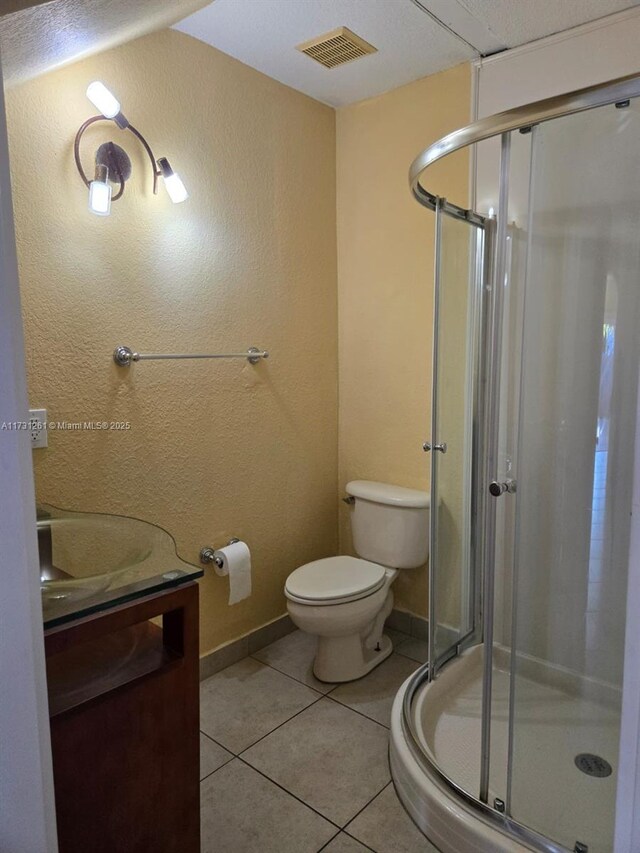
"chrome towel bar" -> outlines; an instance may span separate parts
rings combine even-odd
[[[167,354],[149,353],[145,354],[136,352],[129,347],[120,345],[116,347],[113,354],[113,358],[116,364],[123,367],[129,367],[131,363],[146,360],[185,359],[223,359],[246,358],[249,363],[256,364],[261,360],[269,358],[269,352],[251,346],[246,352],[221,354],[201,354],[197,353],[191,354]]]

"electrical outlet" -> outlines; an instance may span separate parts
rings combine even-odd
[[[48,444],[47,419],[47,413],[46,409],[29,409],[29,431],[31,443],[33,449],[40,448],[46,448]]]

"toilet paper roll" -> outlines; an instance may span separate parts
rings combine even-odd
[[[229,605],[234,604],[248,597],[251,593],[251,558],[249,548],[245,542],[238,541],[215,551],[215,556],[220,558],[222,562],[222,567],[215,566],[216,573],[221,576],[229,575]]]

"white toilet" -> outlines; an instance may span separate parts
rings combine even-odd
[[[354,481],[347,484],[346,491],[351,497],[351,522],[354,548],[359,557],[339,556],[314,561],[298,568],[286,579],[285,590],[290,618],[300,629],[319,638],[313,672],[320,681],[343,682],[359,679],[390,655],[392,648],[391,640],[383,634],[384,623],[394,605],[391,585],[399,570],[420,567],[426,562],[429,550],[429,495],[422,491],[372,481]]]

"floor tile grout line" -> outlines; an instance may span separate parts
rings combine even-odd
[[[345,833],[351,838],[375,853],[376,851],[347,831],[346,827],[352,823],[382,792],[393,783],[391,779],[378,791],[342,826],[330,818],[318,811],[315,807],[311,805],[279,783],[267,774],[254,766],[240,756],[236,756],[241,762],[275,785],[280,789],[321,817],[338,829],[338,833],[326,842],[325,847],[341,833]]]
[[[202,729],[199,729],[200,734],[204,735],[207,739],[211,741],[219,747],[230,753],[232,755],[236,755],[232,751],[225,747],[214,738]]]
[[[343,830],[339,830],[337,833],[324,844],[323,845],[316,853],[322,853],[333,841],[339,837],[342,831]]]
[[[371,847],[367,844],[353,835],[349,833],[345,828],[341,831],[350,839],[355,841],[366,849],[372,853],[379,853],[375,849]]]
[[[253,659],[281,674],[285,675],[298,683],[303,685],[316,692],[321,693],[318,689],[310,685],[306,682],[270,663],[258,659],[251,655]],[[392,654],[394,653],[421,666],[428,662],[422,661],[401,652],[394,647]],[[327,691],[320,695],[328,696],[344,684],[347,684],[351,682],[336,683]],[[366,678],[369,673],[361,678]]]
[[[384,792],[389,785],[393,784],[391,777],[390,777],[389,781],[386,782],[382,788],[377,791],[357,813],[353,815],[343,829],[343,831],[347,832],[347,827],[369,806]],[[361,840],[356,838],[357,841]]]
[[[240,756],[235,757],[246,766],[260,775],[297,801],[313,812],[340,831],[342,831],[342,827],[333,820],[320,812],[315,808],[295,794],[290,791],[281,784],[269,776],[264,772],[254,766]]]
[[[332,820],[319,812],[319,811],[283,786],[264,772],[253,766],[239,755],[233,755],[233,757],[199,781],[202,782],[208,779],[228,764],[234,760],[238,760],[249,769],[254,771],[268,781],[322,818],[339,831],[326,842],[327,844],[341,832],[342,828]]]
[[[280,668],[274,664],[260,659],[256,655],[270,647],[266,646],[247,655],[254,660],[284,675],[316,692],[321,692],[305,681]],[[411,635],[405,635],[403,639],[397,644],[393,643],[392,653],[400,654],[403,657],[421,665],[425,665],[426,661],[419,660],[401,652],[400,647],[408,641],[427,643],[427,640]],[[334,685],[326,692],[321,695],[328,695],[342,685],[339,683]],[[285,637],[273,642],[278,642]]]
[[[318,695],[313,701],[263,735],[255,741],[245,747],[237,753],[217,740],[202,729],[199,730],[210,740],[236,757],[238,757],[287,723],[324,698],[328,698],[335,703],[348,710],[352,711],[365,719],[378,725],[388,731],[390,727],[344,703],[330,695],[340,685],[336,685],[327,693],[321,694],[311,688],[308,688]],[[288,676],[291,680],[308,687],[304,682],[300,682],[292,676]],[[258,661],[258,662],[279,672],[281,672],[268,664]]]
[[[302,713],[316,704],[325,697],[323,695],[319,695],[317,699],[315,699],[310,703],[263,735],[255,741],[245,747],[238,753],[233,753],[238,757],[242,756],[247,751],[258,744],[267,737]]]
[[[281,670],[254,657],[254,656],[250,654],[215,673],[207,679],[205,679],[200,683],[203,684],[217,675],[238,664],[249,659],[275,671],[298,684],[301,684],[313,692],[323,696],[317,689]]]
[[[335,703],[346,709],[355,713],[371,722],[372,722],[382,727],[386,732],[390,731],[390,726],[380,722],[380,721],[373,718],[345,703],[331,696],[327,696],[324,698],[328,698]]]
[[[247,766],[255,771],[285,792],[339,829],[339,831],[344,831],[344,828],[318,811],[312,806],[294,794],[267,774],[253,765],[245,758],[243,758],[244,753],[274,732],[326,697],[325,695],[321,695],[313,702],[277,726],[272,730],[244,749],[239,753],[234,753],[226,747],[204,732],[205,736],[224,749]],[[348,820],[345,826],[352,822],[391,782],[391,779],[377,792],[373,795],[371,799]],[[386,730],[389,730],[384,725],[333,699],[334,703],[349,711],[352,711],[370,722],[375,723]],[[230,759],[222,765],[202,779],[201,782],[208,778],[234,759]],[[361,843],[358,839],[354,839]]]
[[[233,761],[233,760],[238,757],[232,754],[230,755],[232,756],[221,765],[209,773],[204,776],[199,780],[200,784],[212,776],[224,767]]]
[[[263,661],[251,656],[255,660],[279,673],[284,675],[302,685],[315,692],[320,693],[318,689],[310,685],[306,682],[275,666],[274,664]],[[324,696],[336,689],[340,684],[335,684],[325,693],[320,694]]]
[[[352,711],[365,719],[375,723],[389,732],[391,724],[387,725],[357,709],[336,698],[331,695],[341,684],[334,685],[327,693],[321,693],[295,677],[283,672],[270,664],[253,658],[257,662],[271,669],[308,688],[318,695],[316,699],[290,717],[250,744],[237,753],[217,741],[203,730],[200,730],[203,734],[219,746],[237,757],[242,754],[307,709],[314,705],[323,698],[329,698],[335,703],[348,710]],[[406,659],[419,664],[420,662],[403,655]]]
[[[198,730],[204,735],[219,746],[229,752],[234,756],[237,757],[245,751],[260,742],[260,741],[305,710],[315,704],[326,695],[321,693],[308,685],[289,675],[261,661],[254,660],[264,666],[270,668],[280,674],[284,675],[291,680],[306,687],[314,693],[317,697],[307,705],[262,736],[254,742],[245,747],[237,753],[228,747],[218,741],[201,728]],[[234,663],[229,666],[234,666]],[[245,658],[241,660],[247,660]],[[220,670],[222,673],[224,670]],[[217,675],[218,673],[213,674]]]
[[[428,662],[426,661],[421,661],[404,653],[398,649],[394,649],[395,653],[407,659],[417,663],[421,665],[423,665]]]
[[[373,848],[358,839],[346,832],[346,830],[342,829],[327,842],[317,853],[321,853],[334,841],[341,835],[346,835],[350,839],[354,841],[361,846],[366,850],[371,851],[371,853],[378,853]]]
[[[374,853],[378,852],[349,831],[348,828],[364,810],[374,802],[389,786],[393,786],[392,778],[378,791],[342,826],[322,813],[262,771],[251,764],[239,755],[233,755],[230,759],[200,780],[200,784],[208,779],[224,767],[236,759],[250,769],[254,771],[288,795],[300,803],[338,830],[319,850],[318,853],[323,850],[342,833]]]
[[[318,849],[317,853],[325,850],[328,846],[343,834],[372,853],[377,853],[374,849],[349,831],[348,828],[393,782],[392,778],[364,804],[343,826],[322,813],[264,772],[254,766],[243,756],[250,749],[324,698],[328,698],[338,705],[389,731],[389,726],[330,695],[342,685],[336,683],[324,694],[306,682],[268,662],[254,656],[262,650],[256,650],[258,652],[246,655],[261,665],[269,668],[295,682],[306,687],[316,695],[315,699],[307,705],[237,753],[225,746],[205,731],[199,730],[206,738],[229,754],[229,758],[213,771],[202,778],[201,784],[236,758],[246,767],[252,770],[318,816],[337,831]],[[396,654],[421,666],[421,661],[402,653],[400,648],[406,641],[420,639],[409,636],[392,649]]]

